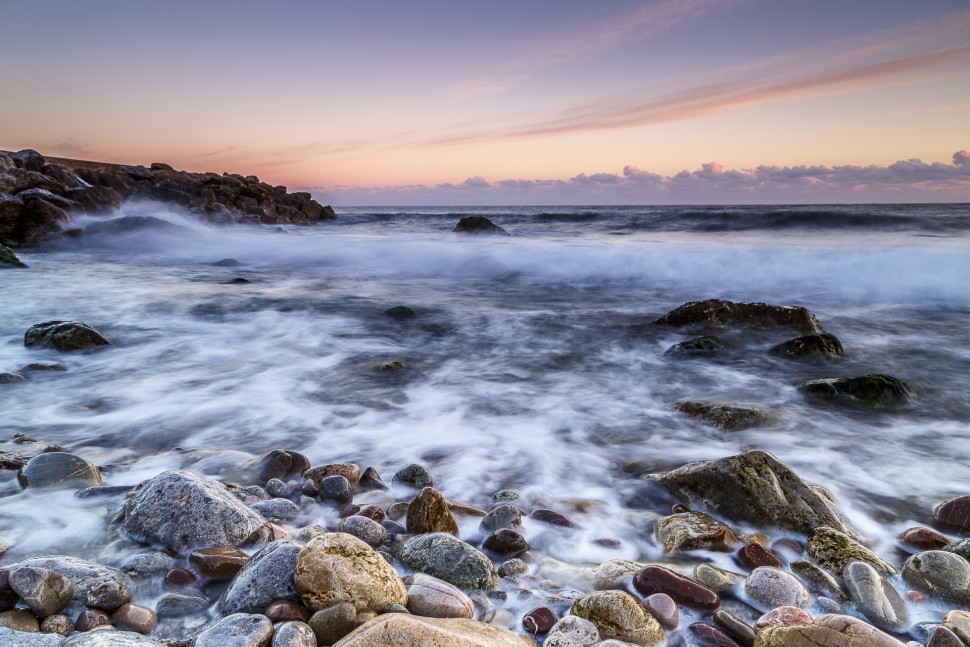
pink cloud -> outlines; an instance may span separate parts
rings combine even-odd
[[[955,152],[953,156],[953,162],[954,166],[962,167],[966,166],[970,166],[970,151],[965,149],[960,151]]]

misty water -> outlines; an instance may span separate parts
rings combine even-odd
[[[483,508],[500,488],[518,491],[526,507],[544,506],[569,514],[583,529],[553,537],[527,520],[523,533],[557,558],[580,563],[615,558],[660,560],[662,549],[627,513],[639,475],[759,447],[771,451],[808,481],[825,485],[879,553],[890,552],[900,530],[928,522],[933,505],[970,489],[970,238],[965,207],[930,207],[623,209],[344,209],[337,222],[308,227],[210,227],[156,204],[124,206],[126,215],[151,215],[177,224],[179,228],[77,238],[23,257],[31,269],[0,273],[0,373],[42,361],[61,362],[66,372],[32,373],[26,383],[0,386],[0,440],[21,432],[63,446],[103,467],[106,485],[132,485],[175,466],[222,477],[228,464],[278,448],[304,452],[314,464],[349,462],[375,467],[386,480],[408,462],[427,465],[444,496]],[[846,347],[842,359],[801,363],[772,357],[765,350],[798,334],[792,330],[721,330],[733,349],[723,360],[683,360],[664,355],[668,347],[697,333],[649,323],[685,301],[713,298],[807,306]],[[0,483],[0,532],[12,545],[4,561],[45,553],[66,553],[94,559],[103,554],[113,504],[73,498],[71,491],[22,491],[9,472]],[[871,373],[893,374],[911,384],[917,398],[900,408],[873,410],[831,406],[808,400],[795,386],[806,379]],[[78,319],[99,328],[114,344],[101,350],[68,354],[23,348],[23,333],[33,324],[54,319]],[[754,405],[772,410],[771,423],[742,431],[721,431],[672,410],[671,404],[686,399]],[[487,215],[513,236],[467,237],[450,231],[461,215]],[[414,309],[415,318],[398,322],[384,312],[400,304]],[[620,538],[620,548],[603,547],[594,539]],[[462,533],[474,534],[478,520],[465,519]],[[240,261],[236,268],[212,265],[227,257]],[[176,452],[174,447],[218,452]]]

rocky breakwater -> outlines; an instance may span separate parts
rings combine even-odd
[[[332,207],[320,205],[306,192],[288,192],[286,187],[267,184],[255,176],[177,171],[167,164],[155,162],[148,167],[46,157],[33,150],[24,150],[14,153],[0,152],[0,244],[15,246],[30,246],[71,228],[71,215],[76,214],[104,214],[116,211],[126,200],[145,199],[174,204],[197,215],[206,222],[218,224],[306,224],[337,218]],[[16,266],[17,261],[0,248],[0,266]]]

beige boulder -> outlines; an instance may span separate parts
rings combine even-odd
[[[527,637],[477,621],[459,618],[430,618],[401,614],[385,614],[371,620],[337,642],[333,647],[535,647],[535,643]]]
[[[614,638],[640,645],[651,645],[662,643],[665,639],[664,630],[657,620],[631,595],[623,591],[609,590],[590,593],[575,600],[570,610],[570,614],[586,619],[594,624],[603,638]]]
[[[759,631],[753,647],[904,647],[903,643],[859,619],[844,615],[830,614],[819,616],[811,625],[789,626],[772,626]]]

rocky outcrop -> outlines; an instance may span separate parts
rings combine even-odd
[[[332,207],[320,205],[306,192],[289,193],[285,186],[272,186],[253,176],[177,171],[167,164],[155,163],[148,167],[44,157],[35,151],[27,150],[11,154],[0,152],[0,241],[20,245],[35,244],[64,229],[73,213],[106,213],[117,209],[125,200],[144,199],[176,204],[215,224],[241,223],[266,224],[307,224],[337,218]]]
[[[905,382],[893,376],[882,374],[867,374],[860,376],[811,380],[798,385],[799,390],[817,399],[871,407],[889,407],[906,403],[913,395],[912,390]]]
[[[482,216],[468,216],[461,218],[454,228],[454,232],[475,234],[510,235],[504,228],[495,224],[487,218]]]
[[[6,246],[0,244],[0,269],[7,268],[27,268],[28,266],[19,259],[13,251],[13,250]],[[0,220],[0,226],[2,226],[2,220]]]
[[[55,320],[33,325],[27,330],[24,337],[24,346],[30,348],[52,348],[62,352],[86,349],[111,344],[96,328],[82,322]]]
[[[739,303],[718,299],[711,299],[702,301],[689,302],[671,311],[652,323],[677,327],[687,326],[708,327],[732,327],[765,329],[790,328],[806,334],[821,333],[822,327],[812,312],[806,308],[799,306],[781,306],[762,303]]]

